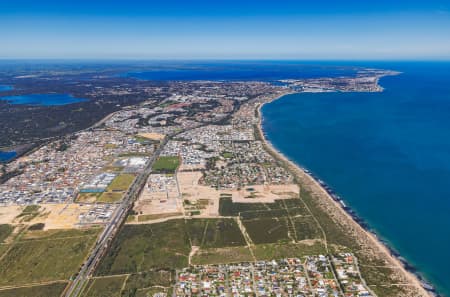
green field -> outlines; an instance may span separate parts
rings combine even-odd
[[[189,239],[185,231],[185,225],[184,220],[174,220],[158,224],[144,225],[125,225],[119,233],[105,257],[102,260],[97,271],[97,275],[108,275],[115,274],[132,273],[154,269],[165,269],[179,268],[187,266],[187,262],[190,249]]]
[[[125,225],[119,233],[111,248],[105,257],[101,262],[97,271],[97,275],[110,275],[128,273],[134,273],[156,269],[162,269],[167,270],[184,267],[188,265],[188,256],[191,250],[191,245],[199,246],[203,249],[232,247],[245,245],[245,240],[235,220],[231,219],[177,219],[155,224]]]
[[[166,287],[166,288],[170,287],[173,283],[175,279],[175,271],[160,270],[158,271],[149,271],[130,275],[127,280],[122,293],[122,296],[133,296],[133,293],[140,291],[143,288],[149,288],[157,286],[162,287]]]
[[[22,241],[38,239],[41,240],[48,240],[65,238],[74,237],[96,237],[102,229],[100,228],[89,228],[85,229],[56,229],[44,231],[40,230],[35,231],[31,232],[27,232],[21,236],[20,240]]]
[[[120,201],[124,195],[123,192],[103,192],[99,197],[97,200],[97,202],[104,203],[112,203]]]
[[[153,172],[162,173],[175,173],[176,170],[180,164],[180,160],[178,156],[162,156],[157,159],[154,164],[152,168]]]
[[[299,257],[307,255],[313,255],[326,254],[326,250],[324,244],[320,240],[315,242],[307,243],[294,243],[272,244],[260,244],[253,247],[253,251],[255,256],[257,260],[264,260],[279,259],[289,257]]]
[[[175,271],[161,270],[157,270],[153,271],[148,271],[126,275],[107,276],[91,278],[80,296],[83,297],[136,297],[140,296],[145,297],[154,295],[148,295],[149,293],[166,292],[170,292],[175,278]]]
[[[143,222],[153,220],[171,217],[184,215],[180,212],[173,212],[171,213],[153,214],[141,215],[137,215],[137,221],[139,222]]]
[[[4,256],[0,261],[0,286],[16,285],[20,285],[37,282],[67,280],[76,272],[95,241],[98,229],[89,232],[73,230],[53,232],[39,231],[27,232],[23,237],[13,244],[11,249]]]
[[[80,203],[92,203],[98,200],[98,198],[103,194],[101,193],[92,193],[88,192],[84,193],[84,192],[78,194],[75,200],[75,202]]]
[[[0,243],[3,243],[7,237],[8,238],[10,236],[14,229],[15,228],[11,225],[7,224],[0,224]]]
[[[219,211],[220,215],[225,216],[238,216],[240,212],[251,211],[263,210],[267,210],[266,204],[260,203],[233,203],[231,197],[226,197],[225,195],[221,195],[221,197],[219,203]]]
[[[200,265],[209,264],[222,264],[240,262],[248,262],[254,260],[248,247],[246,246],[239,246],[235,247],[203,249],[196,253],[192,258],[192,264]]]
[[[126,192],[135,179],[135,175],[131,174],[121,174],[116,177],[106,189],[106,191],[100,194],[97,198],[96,202],[105,203],[112,203],[120,201],[123,197],[125,190]]]
[[[201,248],[215,248],[247,245],[246,244],[245,240],[235,220],[231,219],[191,219],[186,221],[187,230],[193,246],[201,246]]]
[[[121,289],[125,280],[126,280],[126,276],[114,276],[112,277],[98,278],[92,279],[89,281],[85,290],[84,294],[80,295],[83,297],[121,297]]]
[[[233,158],[233,153],[231,152],[223,152],[222,155],[223,157],[229,159]]]
[[[9,289],[4,290],[0,289],[0,297],[59,297],[62,293],[67,285],[67,283],[65,282],[52,283],[52,284],[24,287]]]
[[[287,217],[282,217],[278,218],[264,218],[249,220],[244,220],[243,223],[247,232],[252,240],[255,244],[268,243],[283,242],[287,242],[292,241],[288,235],[288,229],[289,229]]]
[[[133,182],[135,178],[135,175],[131,174],[120,174],[115,178],[107,188],[106,191],[112,192],[117,191],[125,191],[130,187]]]
[[[312,216],[305,216],[301,217],[297,217],[291,219],[294,225],[295,229],[295,237],[296,241],[301,241],[307,239],[312,239],[323,238],[323,235],[317,224],[314,220]]]

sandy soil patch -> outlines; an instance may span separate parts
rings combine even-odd
[[[8,224],[12,223],[17,216],[21,213],[24,208],[23,206],[1,206],[0,209],[0,224]]]
[[[209,186],[199,185],[199,181],[202,176],[202,173],[197,171],[195,172],[183,171],[185,172],[178,172],[177,177],[182,195],[183,200],[188,200],[194,204],[201,204],[205,209],[200,209],[201,215],[214,216],[219,215],[219,201],[221,194],[231,195],[233,202],[256,203],[273,203],[275,200],[297,198],[300,190],[297,184],[275,185],[255,185],[246,187],[240,190],[217,190]],[[209,203],[204,203],[204,200],[209,200]]]
[[[165,135],[164,134],[154,133],[140,133],[137,135],[151,140],[155,140],[159,141],[164,139],[165,137]]]
[[[209,203],[202,203],[202,209],[199,209],[202,215],[216,216],[220,213],[218,212],[219,206],[220,191],[217,190],[208,186],[199,185],[199,181],[202,176],[202,173],[197,171],[191,172],[186,171],[184,172],[178,172],[177,177],[180,188],[182,195],[183,200],[187,200],[194,204],[199,204],[200,200],[204,202],[209,199]]]
[[[166,213],[174,213],[182,211],[182,202],[180,198],[180,194],[177,187],[176,183],[167,183],[163,185],[151,185],[147,184],[135,204],[134,210],[137,214],[142,215],[146,215]],[[150,175],[149,180],[149,184],[152,178]]]
[[[43,206],[43,212],[49,212],[49,213],[42,222],[46,224],[45,225],[44,230],[53,229],[59,229],[76,228],[79,221],[79,215],[84,212],[87,212],[91,206],[87,205],[71,204],[49,204]]]
[[[88,211],[90,207],[89,205],[69,204],[41,204],[36,216],[29,220],[23,220],[18,217],[26,206],[8,206],[0,207],[0,224],[7,223],[27,225],[31,225],[39,223],[45,224],[44,230],[55,229],[64,229],[77,228],[77,224],[79,223],[79,215],[84,212]]]

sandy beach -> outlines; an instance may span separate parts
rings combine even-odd
[[[353,219],[353,217],[336,201],[332,197],[318,181],[299,166],[289,159],[276,149],[273,146],[265,137],[262,126],[262,119],[261,108],[266,104],[279,99],[288,94],[283,94],[257,106],[257,110],[259,121],[258,128],[260,136],[265,145],[267,150],[277,159],[286,164],[287,168],[296,176],[302,187],[314,193],[319,200],[321,208],[332,215],[335,222],[350,229],[356,236],[358,242],[366,246],[369,246],[371,250],[382,256],[384,260],[397,270],[402,278],[411,286],[411,293],[407,296],[416,297],[434,296],[433,294],[424,289],[419,278],[414,274],[406,270],[404,266],[397,257],[393,256],[389,248],[370,232],[365,229]]]

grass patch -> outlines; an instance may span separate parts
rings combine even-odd
[[[121,289],[126,278],[126,276],[112,276],[114,277],[96,278],[90,280],[87,286],[87,291],[81,296],[84,297],[121,297]]]
[[[11,225],[7,224],[0,224],[0,243],[3,243],[6,239],[7,238],[11,235],[14,229],[15,228]]]
[[[136,222],[134,221],[136,221],[136,217],[138,216],[135,215],[128,215],[126,219],[126,223]]]
[[[199,246],[202,248],[215,248],[237,246],[242,246],[247,244],[235,220],[233,219],[192,219],[186,221],[187,228],[192,245]]]
[[[7,251],[10,246],[9,244],[0,244],[0,257]]]
[[[97,271],[97,275],[105,275],[129,273],[133,273],[155,269],[168,269],[181,268],[187,266],[190,249],[189,239],[185,231],[185,225],[184,220],[180,219],[156,224],[144,225],[126,225],[122,228],[105,257],[102,260]]]
[[[238,262],[247,262],[254,261],[250,251],[248,247],[244,246],[240,246],[238,247],[214,248],[201,250],[196,253],[191,259],[192,264],[196,265],[215,264],[222,264]]]
[[[267,210],[268,208],[262,203],[233,203],[231,197],[223,195],[220,196],[219,205],[219,212],[221,216],[238,216],[240,212],[249,211],[263,210]]]
[[[154,164],[152,168],[153,172],[162,173],[175,173],[176,170],[180,164],[180,160],[178,156],[162,156],[157,159]]]
[[[242,221],[250,237],[255,244],[268,243],[283,242],[287,242],[291,240],[288,235],[288,220],[285,216],[280,218],[264,218],[249,220],[244,220]]]
[[[389,297],[402,296],[406,296],[401,293],[404,293],[401,287],[393,285],[383,286],[382,285],[380,286],[371,287],[371,288],[377,296]]]
[[[96,273],[98,275],[109,275],[131,273],[135,273],[152,270],[171,270],[188,266],[188,256],[191,250],[191,244],[199,246],[207,251],[203,258],[212,257],[220,257],[219,252],[224,253],[229,246],[233,252],[235,247],[245,245],[245,240],[235,220],[231,219],[175,219],[169,221],[153,224],[125,225],[118,234],[107,254],[102,260]],[[245,255],[250,254],[247,250]]]
[[[183,215],[182,214],[181,212],[173,212],[171,213],[152,214],[144,215],[138,215],[137,218],[138,222],[142,222],[159,219],[171,217]]]
[[[29,283],[70,279],[73,274],[77,272],[80,265],[95,241],[96,236],[60,237],[54,235],[45,236],[45,231],[33,231],[42,234],[38,241],[30,238],[16,242],[0,261],[0,285],[21,285]]]
[[[102,203],[114,203],[119,201],[123,198],[124,192],[128,190],[135,178],[135,175],[131,174],[121,174],[116,177],[106,189],[106,191],[100,194],[96,201]]]
[[[156,271],[149,271],[130,275],[127,281],[121,296],[134,296],[140,290],[144,288],[150,288],[156,286],[168,288],[168,287],[172,286],[175,281],[175,272],[166,270],[160,270]],[[160,287],[158,292],[164,291]]]
[[[66,238],[76,237],[93,236],[93,237],[97,236],[101,229],[102,228],[88,228],[84,229],[65,229],[67,230],[57,229],[44,231],[40,230],[25,233],[21,238],[21,241],[37,239],[42,240],[44,239],[47,240]]]
[[[222,153],[222,157],[223,157],[227,159],[231,159],[233,157],[233,153],[231,152],[224,152]]]
[[[67,285],[67,282],[59,282],[57,283],[26,287],[16,288],[10,289],[0,290],[0,297],[59,297],[62,293]]]
[[[135,178],[135,175],[131,174],[120,174],[115,178],[107,188],[106,190],[109,191],[126,191],[130,187],[133,182]]]
[[[75,202],[80,203],[90,203],[94,202],[100,197],[102,193],[90,193],[84,192],[78,194],[75,200]]]
[[[121,192],[105,192],[101,194],[97,200],[97,202],[104,203],[113,203],[117,202],[121,200],[123,196],[123,193]]]
[[[326,254],[326,250],[323,242],[315,241],[316,242],[300,243],[274,244],[266,244],[254,245],[253,250],[254,254],[257,260],[264,260],[279,259],[291,257],[300,257],[308,255],[313,255]]]
[[[123,295],[123,297],[133,296],[138,297],[152,297],[155,295],[153,294],[161,293],[165,293],[167,297],[168,296],[172,296],[173,289],[172,287],[166,288],[164,288],[156,286],[157,287],[152,287],[148,288],[140,289],[136,291],[135,295]]]
[[[104,148],[107,149],[114,149],[118,146],[116,144],[108,143],[104,145]]]
[[[27,205],[22,212],[23,213],[30,213],[39,211],[40,207],[39,205]]]
[[[295,237],[297,241],[305,240],[308,239],[312,239],[323,238],[323,234],[322,234],[316,221],[311,216],[307,216],[305,217],[298,217],[292,218],[292,221],[295,226]]]
[[[220,215],[225,216],[251,215],[248,213],[254,212],[269,211],[273,211],[273,214],[270,216],[280,216],[279,214],[275,214],[275,210],[281,212],[287,215],[288,210],[293,209],[297,209],[296,214],[307,214],[304,204],[299,198],[285,199],[275,200],[275,203],[236,203],[232,202],[232,198],[230,194],[224,193],[220,195],[219,206],[219,211]],[[294,213],[290,214],[293,215]]]

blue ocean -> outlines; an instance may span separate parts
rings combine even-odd
[[[72,95],[66,94],[29,94],[31,95],[26,95],[8,96],[0,97],[0,100],[5,100],[12,104],[18,104],[39,105],[45,106],[62,105],[71,104],[80,102],[87,101],[87,99],[73,97]]]
[[[0,163],[9,161],[10,160],[16,156],[17,154],[16,152],[12,151],[4,152],[6,151],[0,151]]]
[[[163,81],[168,80],[184,81],[188,80],[237,81],[249,81],[253,80],[264,81],[273,81],[290,78],[293,79],[344,76],[354,75],[358,69],[353,65],[343,65],[340,63],[329,62],[299,61],[228,61],[226,62],[180,62],[177,64],[167,62],[158,64],[149,69],[141,71],[134,71],[121,74],[121,76],[145,80],[159,80]]]
[[[6,85],[1,85],[0,83],[0,92],[5,91],[9,91],[14,89],[10,86]]]
[[[268,138],[277,148],[291,159],[310,170],[334,189],[379,235],[385,239],[445,295],[450,296],[450,208],[450,63],[404,63],[369,63],[364,66],[401,71],[401,75],[383,78],[380,83],[386,90],[381,93],[342,93],[298,94],[288,95],[263,107],[263,127]]]

